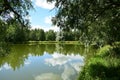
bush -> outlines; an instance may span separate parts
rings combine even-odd
[[[96,55],[91,58],[86,64],[84,68],[83,66],[83,69],[80,73],[79,80],[120,80],[120,58],[118,54],[120,51],[119,52],[120,48],[119,46],[113,46],[113,47],[108,45],[106,46],[105,46],[98,51]]]

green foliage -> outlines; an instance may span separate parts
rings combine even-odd
[[[10,51],[9,50],[7,42],[14,42],[14,43],[18,42],[25,41],[25,35],[26,29],[24,28],[28,28],[29,24],[29,20],[25,17],[29,15],[29,10],[33,8],[31,0],[0,0],[0,56],[8,55],[6,54]]]
[[[120,41],[120,34],[119,36],[120,30],[119,32],[120,24],[120,1],[118,0],[46,0],[49,2],[55,2],[55,9],[56,7],[58,11],[55,17],[53,17],[52,22],[53,20],[53,24],[59,26],[61,30],[63,30],[67,31],[72,29],[73,30],[75,29],[80,31],[80,41],[81,41],[86,44],[94,44],[92,43],[99,45],[111,44],[116,41]]]
[[[46,40],[49,41],[55,41],[56,37],[56,35],[54,31],[52,30],[48,30],[50,31],[46,32]]]
[[[6,28],[8,28],[4,25],[6,24],[1,20],[0,21],[0,42],[3,41],[4,41],[4,37],[6,32]]]
[[[27,41],[28,39],[29,30],[28,27],[22,27],[20,24],[16,23],[12,23],[14,24],[9,24],[9,26],[7,28],[5,36],[5,40],[6,42],[17,43],[21,43]]]
[[[25,40],[25,35],[27,32],[26,30],[29,26],[29,20],[25,17],[29,16],[29,10],[32,9],[33,9],[32,2],[29,0],[16,0],[18,1],[12,0],[0,0],[0,7],[1,5],[0,10],[0,26],[2,31],[0,31],[0,35],[4,35],[2,37],[0,36],[4,41],[11,42],[20,42]],[[2,41],[1,38],[0,41]],[[3,30],[4,29],[6,30]]]
[[[82,71],[83,72],[80,72],[79,80],[119,80],[120,78],[120,73],[119,75],[120,71],[120,57],[117,51],[115,50],[120,50],[120,47],[117,47],[117,49],[114,45],[114,47],[108,45],[106,46],[105,46],[99,50],[97,54],[90,59],[86,64]]]
[[[46,40],[45,39],[45,34],[44,30],[40,29],[39,35],[40,33],[39,38],[39,40],[42,41]]]
[[[97,54],[104,57],[105,56],[111,55],[110,54],[110,52],[112,48],[110,45],[105,45],[107,46],[102,47],[98,52]]]
[[[31,0],[0,0],[0,7],[1,5],[0,10],[0,15],[1,19],[5,21],[6,22],[10,22],[11,23],[15,21],[16,22],[18,22],[23,26],[29,25],[29,21],[30,20],[26,19],[26,16],[30,15],[29,14],[29,10],[32,9],[33,9],[32,3]]]
[[[36,29],[34,30],[30,30],[29,39],[29,40],[36,41],[44,41],[45,39],[45,33],[43,29]]]
[[[7,43],[5,41],[5,37],[4,39],[6,31],[7,27],[6,27],[4,22],[1,20],[0,21],[0,56],[4,56],[8,54],[9,51]]]
[[[67,32],[69,31],[64,31],[63,34],[63,40],[68,41],[74,41],[74,35],[72,31]]]

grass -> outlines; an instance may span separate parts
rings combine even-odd
[[[86,62],[86,64],[83,68],[83,69],[80,73],[79,79],[77,80],[120,80],[120,46],[118,43],[116,46],[116,44],[113,46],[108,45],[103,47],[99,50],[98,50],[97,54],[90,58],[90,60]]]
[[[35,44],[57,44],[55,43],[62,44],[80,44],[80,42],[78,41],[27,41],[29,42],[25,42],[30,45]]]

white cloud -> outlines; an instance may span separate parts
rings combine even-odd
[[[8,70],[11,69],[11,66],[6,63],[0,68],[0,72],[2,69]]]
[[[59,58],[58,59],[56,58],[52,59],[54,58],[49,59],[45,59],[45,62],[48,64],[52,64],[50,65],[55,66],[59,65],[60,66],[66,63],[67,63],[67,58],[63,57]]]
[[[50,30],[59,31],[59,28],[56,26],[52,26],[48,29]]]
[[[74,68],[74,71],[75,69],[77,73],[79,73],[81,69],[80,67],[84,66],[84,63],[76,62],[77,63],[73,63],[69,64]]]
[[[52,20],[51,22],[52,17],[51,16],[47,16],[46,18],[45,16],[45,23],[50,24],[52,24]]]
[[[72,80],[69,78],[73,75],[75,75],[75,70],[71,67],[67,65],[65,65],[64,68],[64,70],[62,74],[61,73],[62,80]]]
[[[6,63],[2,66],[4,67],[1,67],[1,71],[2,69],[3,68],[7,70],[11,69],[11,66]]]
[[[82,63],[83,63],[84,59],[84,57],[83,56],[71,54],[72,55],[67,55],[55,53],[53,55],[52,53],[52,58],[46,59],[45,60],[46,63],[51,65],[54,66],[60,65],[59,66],[66,64],[67,62],[72,63],[72,61],[75,61],[73,60],[78,61]]]
[[[28,65],[32,63],[30,62],[32,61],[28,60],[23,63],[26,65]]]
[[[44,73],[35,77],[35,80],[61,80],[61,77],[59,75],[52,73]]]
[[[34,25],[30,28],[33,29],[43,29],[45,31],[54,30],[55,31],[59,31],[59,28],[56,26],[51,26],[49,27],[37,25]]]
[[[52,65],[52,66],[56,66],[59,65],[60,66],[66,64],[69,60],[66,56],[62,54],[54,53],[53,55],[52,53],[52,58],[46,59],[45,60],[46,63]]]
[[[47,0],[35,0],[35,2],[36,6],[46,9],[53,9],[54,7],[54,3],[48,3]]]
[[[45,63],[49,65],[54,67],[55,66],[63,67],[64,69],[64,70],[61,75],[62,80],[74,80],[69,78],[71,78],[71,76],[75,75],[73,76],[77,76],[77,75],[81,69],[81,66],[85,65],[84,64],[84,57],[78,54],[77,55],[73,54],[64,55],[64,54],[55,53],[51,55],[52,57],[51,58],[47,58],[45,59]]]

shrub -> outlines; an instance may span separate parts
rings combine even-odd
[[[85,67],[83,67],[83,69],[80,73],[79,80],[120,80],[120,56],[119,58],[120,47],[118,46],[113,46],[113,47],[108,45],[103,47],[97,52],[97,54],[91,58],[90,59],[88,62],[87,61]]]

